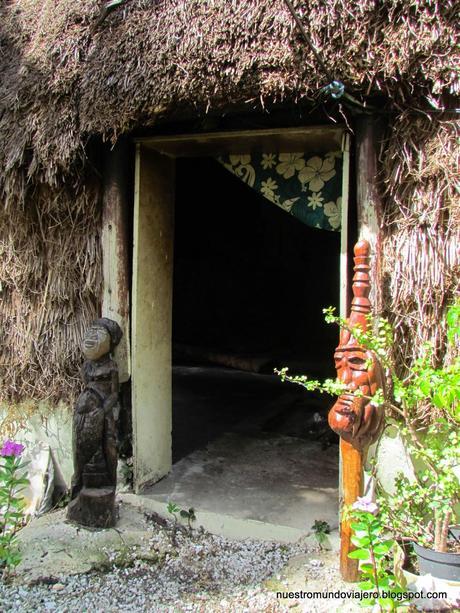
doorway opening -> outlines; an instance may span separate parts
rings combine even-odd
[[[327,426],[326,415],[330,400],[283,381],[273,370],[288,367],[291,374],[307,374],[316,379],[334,375],[332,357],[337,341],[337,329],[324,323],[322,308],[342,302],[346,259],[344,234],[309,227],[250,188],[216,160],[220,152],[236,156],[256,142],[261,151],[323,151],[335,151],[344,132],[331,132],[327,139],[319,128],[312,128],[301,134],[283,133],[168,137],[137,144],[133,306],[133,407],[136,486],[155,511],[164,513],[168,502],[196,509],[198,522],[220,533],[292,540],[308,531],[317,517],[338,526],[338,446]],[[308,144],[308,134],[322,150]],[[172,403],[170,375],[172,365]]]
[[[178,158],[176,162],[175,232],[173,309],[173,414],[172,447],[173,463],[228,432],[250,432],[259,435],[279,434],[320,441],[325,448],[336,441],[328,429],[326,417],[329,399],[288,383],[283,384],[273,370],[288,367],[291,374],[307,374],[313,378],[334,377],[332,358],[338,331],[324,322],[322,307],[339,304],[339,274],[340,234],[307,227],[273,204],[230,173],[214,158]]]

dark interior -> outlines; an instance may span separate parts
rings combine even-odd
[[[309,228],[267,200],[230,173],[218,161],[208,158],[177,159],[176,176],[173,328],[173,457],[175,461],[227,430],[240,427],[242,422],[258,423],[260,432],[273,430],[299,437],[308,431],[308,424],[319,411],[323,426],[327,402],[295,385],[280,382],[273,369],[288,366],[291,373],[301,373],[316,377],[334,376],[332,357],[338,334],[336,328],[324,322],[322,308],[339,303],[339,263],[340,233]],[[301,414],[289,428],[286,424],[294,412]]]

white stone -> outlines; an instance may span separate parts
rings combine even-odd
[[[410,481],[415,481],[415,476],[414,467],[412,461],[404,443],[403,439],[395,426],[389,426],[382,435],[375,449],[375,455],[377,463],[377,477],[387,493],[392,494],[395,492],[395,480],[399,473],[403,473]]]

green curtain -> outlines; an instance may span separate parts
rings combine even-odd
[[[310,227],[335,231],[340,231],[341,215],[342,167],[342,151],[335,151],[324,154],[286,153],[261,153],[219,156],[218,160],[227,169],[261,194],[271,202],[285,210]]]

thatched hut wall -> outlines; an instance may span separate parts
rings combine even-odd
[[[445,356],[445,330],[443,319],[447,306],[459,295],[460,283],[460,203],[459,182],[460,154],[460,125],[458,120],[412,116],[408,113],[403,113],[395,119],[382,156],[382,176],[386,192],[383,242],[385,275],[386,313],[395,326],[395,360],[402,369],[424,352],[425,342],[432,342],[436,349],[434,356],[438,363],[453,356]]]
[[[147,127],[177,116],[199,117],[231,111],[235,106],[266,113],[274,103],[316,105],[319,90],[329,82],[297,30],[283,0],[193,0],[181,1],[129,0],[105,17],[99,0],[12,0],[0,6],[0,234],[1,328],[2,397],[70,397],[76,388],[77,344],[85,325],[97,312],[101,288],[99,195],[95,169],[87,157],[88,140],[112,140],[141,126]],[[390,131],[381,155],[382,180],[386,191],[384,246],[386,269],[386,308],[398,326],[400,362],[415,356],[420,339],[435,338],[442,354],[439,318],[458,283],[458,255],[453,248],[458,232],[458,196],[452,188],[457,151],[456,125],[434,110],[444,104],[453,106],[460,90],[457,2],[450,0],[393,0],[352,2],[348,0],[293,2],[329,72],[360,100],[371,99],[385,115]],[[339,110],[353,122],[345,104]]]
[[[15,400],[32,398],[54,401],[69,399],[78,387],[78,374],[81,357],[79,346],[85,326],[97,315],[101,289],[100,202],[98,186],[88,183],[60,189],[40,185],[32,191],[26,190],[27,206],[11,205],[0,211],[1,236],[0,240],[1,318],[1,331],[2,395],[4,399]]]

